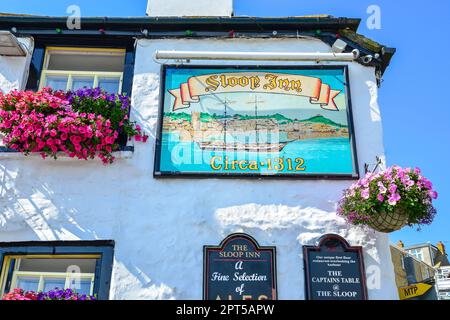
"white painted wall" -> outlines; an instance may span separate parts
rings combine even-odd
[[[116,243],[111,294],[112,299],[202,299],[203,244],[215,245],[231,232],[245,232],[255,237],[261,245],[275,245],[277,249],[278,291],[279,299],[304,299],[304,279],[301,245],[315,243],[323,233],[337,233],[344,237],[353,245],[363,245],[368,281],[370,299],[398,299],[387,235],[346,225],[335,213],[337,200],[351,181],[315,180],[177,179],[153,179],[152,174],[158,109],[160,66],[152,58],[154,50],[193,50],[291,51],[330,52],[329,46],[317,40],[286,39],[168,40],[138,40],[132,102],[132,115],[151,136],[146,144],[136,143],[134,155],[119,160],[111,166],[105,167],[99,161],[59,160],[17,157],[0,159],[0,241],[37,240],[114,239]],[[383,155],[382,130],[377,101],[377,90],[374,69],[349,62],[353,110],[360,170],[365,162],[373,163],[376,155]],[[205,63],[217,64],[234,62],[210,61]]]
[[[20,90],[25,89],[28,76],[28,72],[34,47],[34,42],[32,38],[18,38],[18,40],[26,51],[27,53],[26,57],[4,56],[0,56],[0,92],[5,93],[15,89]],[[3,146],[3,138],[0,134],[0,146]]]
[[[233,12],[233,0],[195,0],[191,1],[181,0],[148,0],[146,15],[153,17],[162,16],[182,17],[187,16],[205,17],[218,16],[231,16]]]
[[[14,89],[24,89],[26,85],[28,75],[28,71],[31,60],[31,56],[34,48],[34,43],[32,38],[17,38],[23,47],[27,51],[27,55],[25,57],[5,56],[0,56],[0,90],[3,92],[8,92]]]

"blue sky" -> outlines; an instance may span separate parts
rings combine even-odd
[[[414,228],[406,228],[391,235],[392,242],[402,239],[407,244],[422,242],[450,241],[450,184],[448,180],[450,176],[450,103],[445,95],[450,74],[450,64],[445,56],[449,51],[448,33],[450,28],[450,0],[433,0],[424,5],[422,1],[362,0],[279,0],[275,2],[271,0],[235,0],[235,15],[264,16],[286,16],[320,14],[325,13],[337,16],[359,18],[363,19],[359,32],[385,45],[395,47],[398,51],[384,77],[384,82],[381,88],[379,101],[383,118],[384,138],[387,160],[389,165],[418,166],[422,168],[425,175],[430,178],[439,193],[439,199],[435,202],[438,214],[433,224],[419,232]],[[141,16],[145,14],[146,0],[66,0],[0,0],[0,12],[9,12],[60,16],[66,14],[66,8],[73,4],[80,6],[82,16]],[[377,4],[381,10],[381,30],[367,30],[366,23],[368,5]],[[450,249],[450,242],[446,243]]]

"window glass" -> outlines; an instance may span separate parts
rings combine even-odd
[[[65,277],[63,278],[48,278],[44,277],[43,282],[43,291],[48,291],[56,289],[61,289],[65,288],[65,281],[66,281]]]
[[[50,87],[55,90],[66,90],[68,79],[68,77],[66,76],[56,76],[48,75],[46,79],[45,84],[46,87]]]
[[[44,272],[72,272],[78,268],[81,273],[94,273],[95,269],[96,259],[64,259],[62,258],[58,259],[36,258],[20,258],[20,264],[18,268],[19,271]]]
[[[0,270],[0,297],[16,288],[21,288],[25,290],[38,292],[52,290],[56,288],[61,289],[71,288],[81,294],[93,295],[100,300],[108,300],[114,253],[114,241],[110,240],[92,241],[68,241],[61,245],[57,242],[47,241],[38,244],[34,242],[6,243],[0,243],[0,260],[2,264]],[[34,252],[27,254],[23,252]]]
[[[412,255],[417,259],[421,261],[423,261],[423,254],[421,249],[412,249],[408,251],[411,255]]]
[[[78,281],[74,279],[73,278],[70,282],[69,287],[75,290],[77,293],[89,295],[91,291],[92,285],[92,281],[89,279],[82,279]]]
[[[81,51],[76,50],[72,51],[70,49],[66,50],[49,50],[47,70],[62,70],[85,71],[123,72],[124,64],[124,60],[125,52],[111,52]]]
[[[122,76],[123,76],[125,56],[125,50],[119,49],[79,48],[47,47],[41,78],[41,89],[45,86],[50,87],[56,90],[63,90],[99,87],[110,93],[120,93]]]
[[[80,89],[85,87],[90,88],[93,86],[94,82],[94,77],[90,77],[74,76],[72,79],[72,89],[75,90]]]
[[[17,288],[21,288],[25,290],[40,291],[48,291],[58,289],[73,288],[77,293],[89,294],[93,291],[95,271],[98,259],[94,258],[30,258],[26,257],[12,258],[13,267],[11,289]]]
[[[22,276],[18,276],[17,279],[17,281],[15,287],[17,288],[21,288],[26,291],[38,291],[39,285],[39,281],[40,281],[39,277]]]
[[[115,78],[99,78],[98,82],[98,86],[108,92],[111,93],[119,92],[120,80],[121,79]]]

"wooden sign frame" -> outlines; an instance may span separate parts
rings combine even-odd
[[[315,300],[312,291],[310,279],[311,277],[310,261],[309,256],[309,252],[321,252],[323,248],[329,243],[334,243],[338,242],[342,247],[344,251],[342,252],[347,252],[356,253],[358,260],[358,270],[360,275],[361,287],[361,300],[367,300],[368,298],[365,270],[362,246],[352,246],[342,237],[336,234],[326,234],[319,239],[318,246],[303,246],[303,259],[304,263],[305,285],[305,296],[307,300]]]
[[[255,251],[269,253],[270,257],[270,269],[271,271],[270,278],[272,289],[270,300],[276,300],[278,295],[277,294],[277,280],[276,257],[276,246],[259,246],[258,242],[254,238],[247,234],[243,233],[234,233],[227,236],[218,246],[204,245],[204,257],[203,280],[203,300],[211,300],[208,298],[209,282],[209,276],[210,259],[209,252],[214,252],[223,251],[230,242],[238,240],[243,240],[247,242],[252,246]]]

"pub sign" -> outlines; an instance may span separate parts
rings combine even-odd
[[[318,246],[303,246],[303,252],[305,273],[306,281],[305,286],[307,300],[367,300],[367,293],[364,264],[362,252],[362,247],[357,246],[351,247],[345,239],[335,234],[329,234],[321,237]]]
[[[347,71],[347,66],[265,66],[176,66],[166,65],[162,67],[160,110],[155,159],[154,176],[206,175],[211,176],[245,176],[250,177],[271,176],[275,177],[326,176],[358,177]]]
[[[246,234],[240,233],[230,235],[223,240],[219,246],[204,246],[204,278],[203,295],[205,300],[273,300],[277,299],[276,269],[276,251],[275,247],[260,247],[254,238]]]

